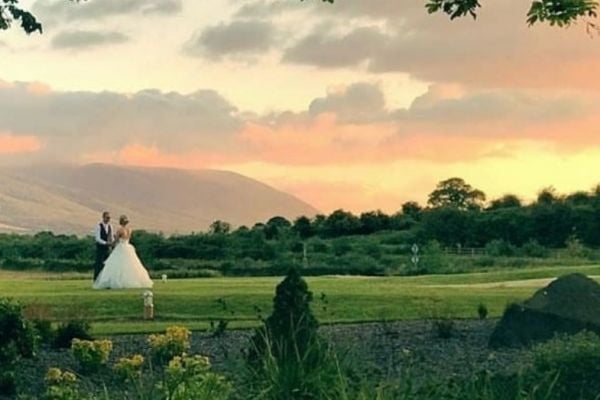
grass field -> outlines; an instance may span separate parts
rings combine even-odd
[[[142,321],[143,302],[141,290],[92,290],[88,276],[74,274],[61,276],[47,273],[23,273],[0,271],[0,297],[12,297],[27,305],[29,314],[60,320],[77,317],[92,321],[93,331],[96,335],[109,334],[159,331],[170,325],[182,324],[192,329],[207,329],[211,320],[228,319],[232,328],[257,326],[259,312],[264,316],[268,315],[275,287],[282,278],[217,278],[159,281],[155,282],[154,295],[157,318],[153,322]],[[475,318],[477,306],[482,303],[487,306],[492,317],[500,315],[508,303],[525,299],[553,278],[571,272],[581,272],[591,276],[600,276],[600,266],[534,268],[453,275],[436,275],[413,277],[342,277],[337,276],[306,278],[314,295],[313,309],[322,323],[431,318],[436,317]]]

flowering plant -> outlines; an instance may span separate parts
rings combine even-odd
[[[94,372],[107,363],[113,347],[111,340],[98,340],[92,341],[76,339],[73,339],[71,349],[75,358],[77,359],[83,371],[88,372]]]
[[[159,385],[168,400],[174,400],[196,399],[200,400],[224,400],[228,398],[232,388],[231,384],[222,376],[211,371],[211,366],[208,357],[197,355],[188,355],[184,353],[180,356],[173,357],[169,362],[165,370],[165,380]]]
[[[143,355],[137,354],[128,358],[124,357],[119,359],[119,361],[115,364],[113,368],[115,372],[122,380],[127,381],[132,381],[137,378],[141,378],[142,372],[142,368],[145,361]]]
[[[45,399],[50,400],[79,400],[83,398],[77,388],[77,379],[76,375],[68,371],[62,371],[58,368],[49,368],[45,377],[45,381],[47,385],[47,389],[45,395]]]
[[[148,339],[153,360],[160,364],[164,364],[174,357],[182,354],[190,348],[190,339],[191,333],[187,328],[174,326],[172,327],[168,327],[165,334],[150,335]]]

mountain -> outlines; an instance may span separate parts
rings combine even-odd
[[[260,182],[236,173],[216,170],[184,170],[161,168],[128,167],[100,164],[82,166],[50,165],[30,167],[16,167],[0,169],[0,231],[19,232],[35,232],[43,230],[64,233],[89,234],[99,220],[102,210],[110,210],[115,224],[120,214],[127,214],[134,229],[143,229],[171,234],[205,231],[213,221],[219,219],[235,225],[252,225],[278,215],[291,219],[301,215],[313,216],[319,211],[293,196],[275,189]]]

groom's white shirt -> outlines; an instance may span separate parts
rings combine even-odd
[[[101,237],[101,225],[103,225],[105,230],[109,235],[109,238],[112,243],[114,240],[114,233],[111,225],[101,222],[96,225],[95,232],[95,239],[97,243],[104,245],[108,244],[107,241],[103,240]],[[109,228],[110,226],[110,230],[109,232]]]

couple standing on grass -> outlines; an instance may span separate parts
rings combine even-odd
[[[126,215],[121,215],[119,219],[119,226],[115,233],[110,221],[111,217],[109,211],[103,211],[102,216],[102,221],[98,223],[95,229],[96,255],[93,288],[98,289],[146,288],[150,288],[154,285],[147,271],[137,256],[135,248],[129,242],[133,231],[128,227],[129,221]]]

